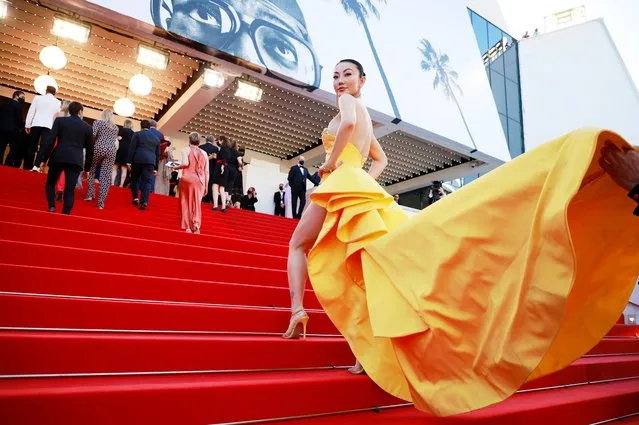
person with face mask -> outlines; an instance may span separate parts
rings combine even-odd
[[[304,165],[304,157],[300,156],[297,165],[294,165],[290,170],[288,176],[288,182],[291,188],[291,194],[293,217],[294,218],[300,219],[306,203],[306,185],[307,187],[306,179],[317,185],[308,170]]]
[[[10,152],[3,165],[19,166],[22,155],[19,155],[24,129],[24,121],[22,117],[22,106],[25,100],[25,94],[21,91],[15,91],[12,98],[0,108],[0,164],[4,158],[4,153],[8,144],[10,147]],[[17,161],[17,164],[13,164]]]
[[[278,191],[274,193],[274,199],[275,208],[274,215],[279,216],[285,217],[285,191],[284,184],[280,183]]]

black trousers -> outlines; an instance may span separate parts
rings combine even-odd
[[[43,141],[51,130],[45,127],[31,127],[29,135],[29,142],[27,147],[27,151],[23,167],[26,170],[30,170],[34,165],[35,155],[37,154],[41,138]]]
[[[0,163],[5,163],[3,164],[8,165],[8,161],[9,157],[7,157],[7,161],[4,161],[4,157],[5,151],[7,146],[10,146],[13,150],[13,146],[17,146],[16,144],[20,139],[20,135],[18,132],[0,131]]]
[[[82,170],[80,166],[74,164],[60,163],[50,163],[45,188],[48,205],[50,208],[55,206],[55,185],[60,176],[61,172],[64,171],[65,175],[65,184],[63,198],[63,214],[70,214],[74,204],[74,190],[78,180],[78,178]]]
[[[151,164],[133,164],[131,172],[131,188],[133,199],[139,199],[142,205],[147,205],[151,189],[154,166]]]
[[[285,217],[285,208],[281,207],[278,203],[275,207],[275,216],[280,216]]]
[[[306,189],[304,188],[303,190],[295,189],[291,189],[291,193],[292,207],[293,218],[301,218],[305,206],[306,200]],[[298,199],[299,201],[299,212],[298,209]]]

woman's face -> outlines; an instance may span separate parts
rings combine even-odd
[[[345,93],[347,93],[355,97],[359,97],[360,95],[361,89],[365,83],[367,77],[361,77],[357,68],[355,65],[349,62],[341,62],[336,65],[333,77],[333,87],[338,98]]]

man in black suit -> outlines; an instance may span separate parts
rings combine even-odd
[[[274,195],[275,212],[273,213],[277,216],[285,217],[285,198],[284,185],[280,183],[279,187],[279,191],[275,192]]]
[[[306,181],[307,179],[317,186],[311,175],[306,167],[304,167],[304,157],[300,155],[298,164],[292,167],[291,168],[288,175],[288,181],[291,188],[291,194],[293,218],[301,218],[306,201]],[[298,208],[298,200],[299,202],[299,211]]]
[[[151,126],[149,120],[141,120],[141,131],[135,133],[132,138],[129,153],[127,166],[131,172],[131,187],[134,205],[139,207],[140,210],[145,210],[147,206],[152,183],[152,176],[157,175],[158,166],[160,154],[160,139],[150,129]],[[139,197],[138,188],[141,190],[141,198]]]
[[[83,166],[83,149],[86,149],[86,158],[84,162],[84,171],[86,176],[92,163],[94,145],[92,127],[83,121],[83,106],[78,102],[71,102],[68,109],[70,116],[66,117],[58,117],[54,122],[51,130],[46,136],[35,162],[41,167],[50,156],[49,169],[46,182],[46,195],[50,212],[55,212],[55,185],[62,171],[65,173],[65,185],[63,198],[64,200],[62,214],[70,214],[74,201],[74,189]],[[54,149],[56,139],[58,143]]]
[[[24,128],[24,121],[22,115],[22,106],[25,101],[25,94],[21,91],[15,91],[12,98],[4,104],[0,110],[0,163],[2,162],[7,145],[10,145],[10,152],[4,164],[18,167],[22,157],[21,153]],[[17,160],[17,165],[12,164]]]

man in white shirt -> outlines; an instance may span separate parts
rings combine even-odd
[[[61,106],[61,102],[55,98],[56,88],[52,86],[47,86],[45,96],[39,95],[35,96],[29,108],[25,124],[25,130],[29,137],[29,144],[27,150],[27,154],[24,161],[23,168],[28,170],[32,169],[34,162],[34,158],[38,150],[40,141],[45,139],[52,127],[54,119],[54,115],[60,111]]]

